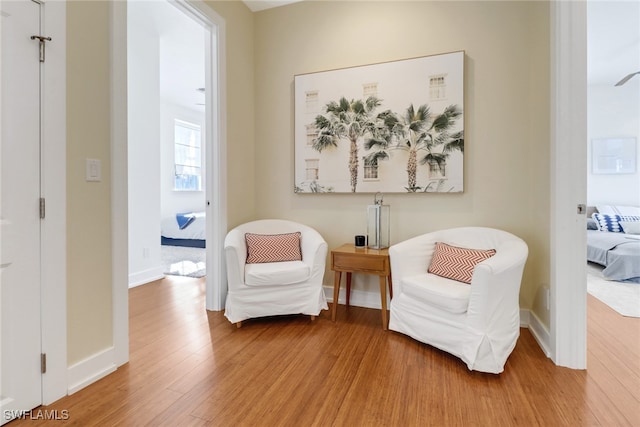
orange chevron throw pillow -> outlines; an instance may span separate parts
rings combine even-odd
[[[246,233],[245,237],[247,249],[247,257],[246,264],[257,263],[283,262],[285,261],[302,261],[300,244],[301,236],[300,232],[270,235]]]
[[[448,245],[441,242],[436,242],[436,246],[428,272],[443,277],[469,284],[471,283],[472,276],[475,265],[493,256],[497,252],[493,249],[485,250],[467,249]]]

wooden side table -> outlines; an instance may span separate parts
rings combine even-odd
[[[332,321],[336,320],[337,305],[342,272],[346,272],[346,305],[349,306],[351,286],[351,277],[352,273],[360,273],[378,275],[380,280],[380,288],[382,315],[382,323],[383,329],[387,330],[387,311],[386,284],[388,280],[390,298],[393,297],[392,283],[389,258],[388,249],[381,249],[357,248],[352,244],[343,244],[343,245],[331,251],[331,268],[335,271],[333,303],[332,304]]]

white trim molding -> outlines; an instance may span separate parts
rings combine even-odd
[[[68,377],[69,379],[68,394],[72,394],[95,382],[116,370],[116,365],[114,361],[115,352],[112,346],[91,356],[73,365],[68,368]]]
[[[206,263],[208,273],[206,277],[206,310],[219,311],[224,309],[227,291],[226,267],[224,260],[223,242],[227,232],[227,165],[226,70],[226,31],[225,20],[202,0],[177,0],[177,4],[201,22],[209,32],[209,37],[206,43],[206,65],[205,78],[209,85],[205,94],[206,98],[205,124],[206,134],[206,161],[207,169],[206,178],[207,246]]]
[[[128,279],[128,284],[129,288],[135,287],[149,283],[153,281],[159,280],[165,277],[162,266],[153,268],[134,273],[129,274]]]
[[[47,45],[47,54],[43,79],[44,89],[42,96],[42,169],[41,174],[42,196],[47,200],[46,218],[42,220],[41,309],[42,330],[41,328],[42,352],[47,354],[47,372],[42,375],[42,404],[47,405],[65,396],[67,392],[67,266],[66,240],[67,236],[66,215],[66,20],[66,1],[48,1],[41,3],[43,33],[52,39]]]
[[[111,6],[111,161],[111,172],[112,210],[111,214],[112,228],[112,288],[113,306],[112,315],[114,359],[116,366],[121,366],[129,360],[128,297],[128,176],[127,169],[127,79],[127,1],[112,1]]]
[[[381,300],[379,291],[369,291],[357,289],[352,289],[350,297],[350,306],[363,307],[381,310]],[[328,302],[333,303],[333,287],[323,286],[323,289]],[[342,285],[339,291],[338,302],[340,304],[346,304],[346,288]],[[389,306],[390,299],[387,293],[387,306]]]
[[[551,13],[551,79],[550,192],[550,287],[551,291],[550,324],[551,359],[558,365],[578,369],[586,368],[586,232],[584,215],[577,212],[578,205],[586,203],[586,152],[587,86],[586,82],[587,62],[586,2],[572,1],[554,1],[550,3]]]
[[[521,327],[527,327],[542,350],[546,357],[551,357],[550,342],[550,334],[548,329],[536,315],[529,310],[521,310]],[[526,317],[526,323],[524,320]]]

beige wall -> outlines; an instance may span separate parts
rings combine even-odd
[[[67,240],[68,363],[71,365],[113,345],[112,315],[110,159],[110,86],[109,7],[107,2],[89,1],[73,1],[67,3]],[[102,182],[85,182],[85,158],[101,159]]]
[[[466,50],[465,190],[464,194],[388,195],[384,198],[392,207],[392,238],[394,242],[431,230],[462,225],[483,225],[503,228],[524,238],[531,248],[521,295],[522,307],[533,307],[545,324],[550,323],[537,295],[541,284],[548,283],[549,259],[548,217],[549,209],[549,51],[548,4],[544,2],[370,2],[323,2],[305,2],[253,14],[239,1],[207,2],[226,22],[227,167],[228,221],[230,227],[254,218],[278,217],[298,220],[316,227],[333,247],[364,231],[365,206],[371,202],[372,195],[294,195],[293,190],[293,78],[296,74],[460,50]],[[67,3],[67,95],[68,359],[70,366],[112,345],[110,122],[109,6],[105,1],[84,1]],[[103,179],[99,184],[84,181],[84,158],[101,158]]]
[[[293,76],[298,74],[461,50],[465,50],[465,190],[463,194],[385,194],[385,202],[392,206],[391,243],[433,230],[458,226],[477,225],[501,228],[520,236],[528,243],[530,251],[521,294],[521,307],[541,309],[536,296],[541,284],[548,283],[549,259],[548,217],[549,203],[549,6],[546,2],[430,2],[305,2],[255,13],[256,133],[256,198],[257,216],[287,218],[304,222],[318,229],[332,248],[364,232],[366,205],[372,203],[373,195],[306,195],[293,193]],[[537,314],[548,326],[548,315],[544,309]],[[329,284],[332,276],[327,273],[324,284]],[[355,286],[366,287],[364,282]]]

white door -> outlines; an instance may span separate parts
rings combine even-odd
[[[42,394],[41,372],[40,277],[40,218],[39,209],[40,187],[40,75],[39,42],[30,38],[34,35],[40,35],[40,4],[29,0],[4,1],[0,2],[1,20],[1,100],[0,201],[0,320],[1,337],[0,358],[0,406],[1,414],[0,425],[41,404]]]

